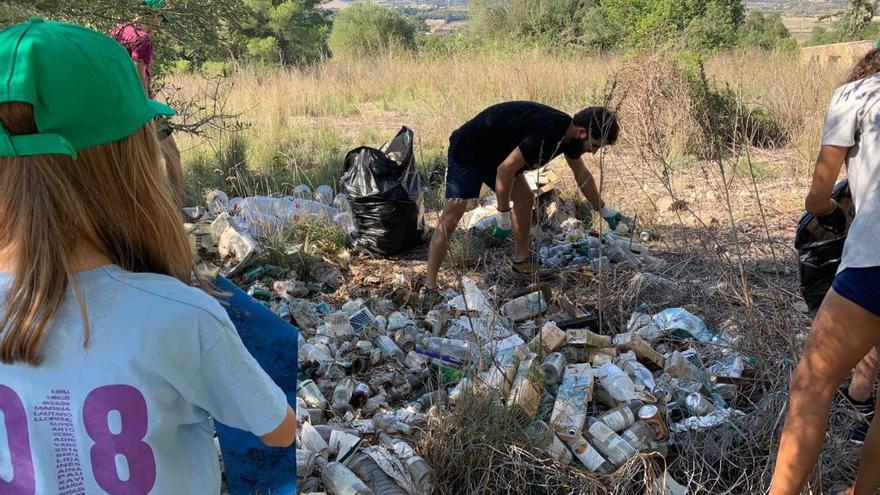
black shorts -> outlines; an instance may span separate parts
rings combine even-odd
[[[832,287],[838,294],[875,315],[880,316],[880,267],[868,267],[866,268],[847,268],[837,274],[833,282]]]
[[[479,198],[482,185],[484,184],[494,191],[497,170],[494,168],[485,168],[465,166],[460,164],[449,153],[446,182],[446,191],[445,195],[446,199],[456,199],[467,200]]]

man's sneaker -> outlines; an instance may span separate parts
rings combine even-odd
[[[855,411],[858,416],[850,427],[847,433],[847,440],[853,443],[860,445],[864,443],[869,427],[875,415],[875,402],[873,398],[870,398],[866,401],[857,401],[849,396],[848,390],[844,389],[843,394],[844,400],[848,407]]]
[[[556,274],[554,271],[541,269],[540,264],[527,258],[526,260],[518,261],[514,260],[513,262],[512,269],[514,276],[518,278],[534,280],[536,278],[541,281],[547,280],[554,277]]]

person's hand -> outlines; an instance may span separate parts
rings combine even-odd
[[[831,199],[832,206],[829,212],[821,216],[817,216],[817,220],[820,226],[832,233],[839,236],[843,234],[846,230],[847,219],[846,214],[841,206],[833,199]]]
[[[615,231],[620,223],[624,221],[624,218],[622,214],[614,208],[606,206],[604,206],[598,211],[602,217],[606,222],[611,230]]]
[[[506,239],[510,237],[512,231],[511,210],[499,211],[496,215],[496,221],[491,233],[492,236],[499,239]]]

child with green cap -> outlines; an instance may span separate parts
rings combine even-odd
[[[192,282],[199,281],[178,212],[167,193],[153,118],[174,113],[169,107],[148,99],[125,50],[108,36],[77,26],[34,19],[0,31],[0,232],[0,427],[1,493],[26,494],[71,493],[147,494],[220,493],[220,475],[211,419],[258,435],[269,446],[290,446],[295,436],[295,417],[281,389],[275,385],[246,350],[221,305]]]

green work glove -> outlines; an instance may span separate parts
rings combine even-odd
[[[605,206],[600,209],[599,212],[602,217],[606,222],[611,230],[615,231],[620,223],[624,221],[624,218],[622,214],[614,208]]]
[[[506,211],[499,211],[496,215],[496,221],[491,233],[492,236],[499,239],[508,239],[511,235],[512,231],[511,210]]]

